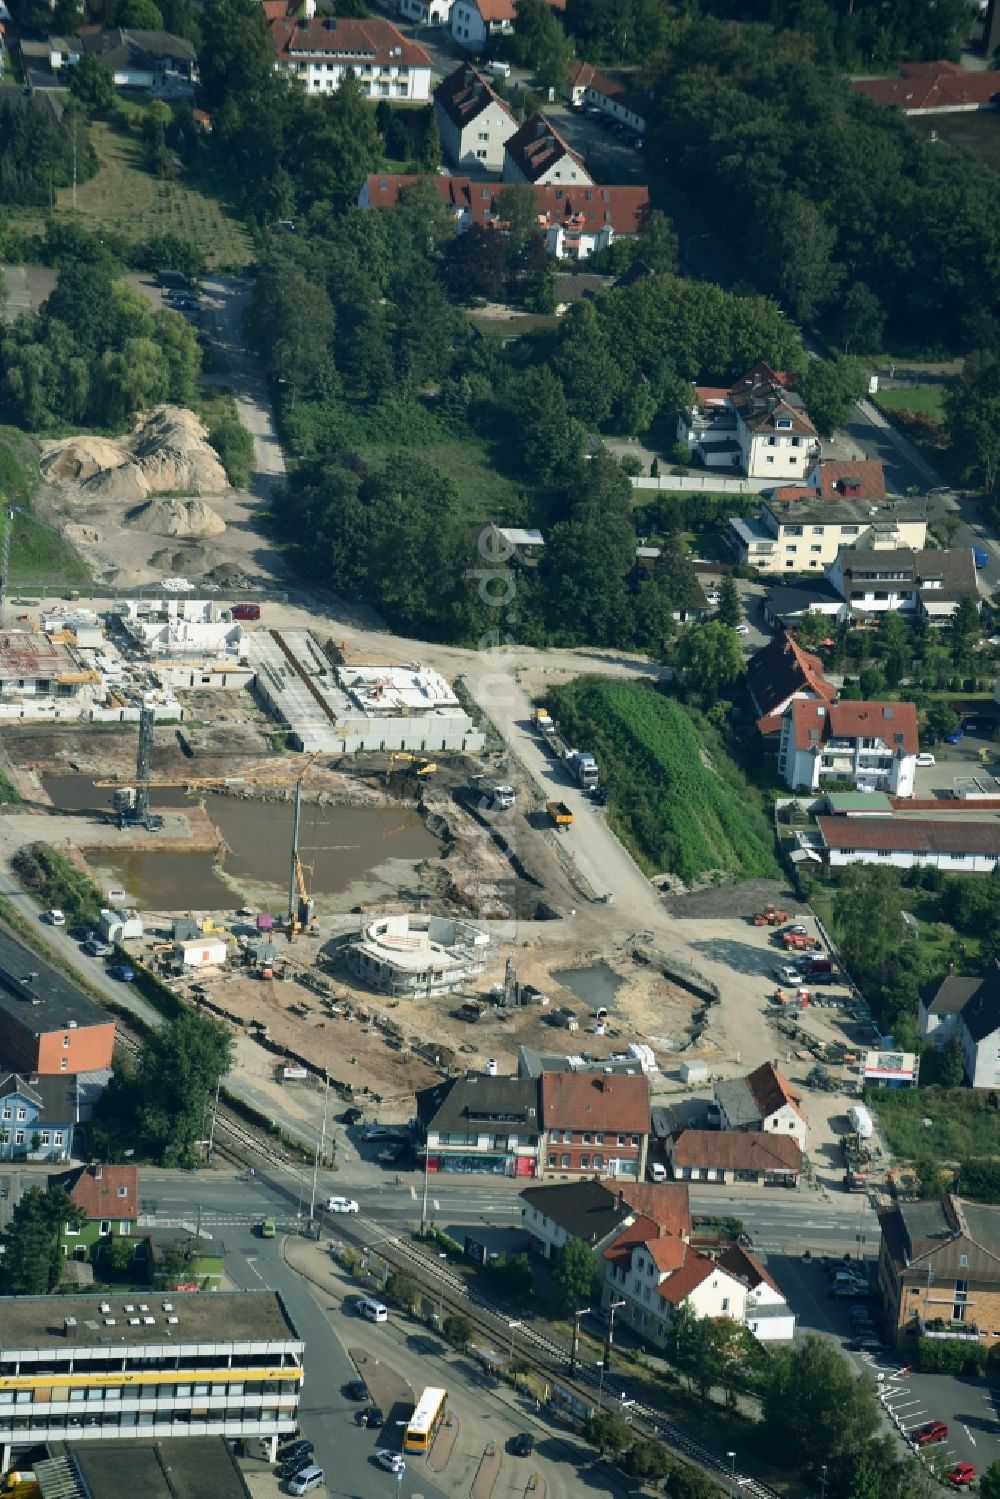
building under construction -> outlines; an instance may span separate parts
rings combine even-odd
[[[100,674],[81,657],[71,644],[71,635],[59,633],[46,634],[23,631],[0,633],[0,717],[8,719],[78,717],[88,690],[100,685]]]
[[[371,988],[390,995],[433,995],[452,992],[485,971],[491,954],[492,943],[488,933],[470,923],[449,918],[404,913],[380,916],[363,924],[358,938],[348,949],[349,967]]]

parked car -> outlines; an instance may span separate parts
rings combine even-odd
[[[797,967],[787,964],[778,967],[775,971],[775,975],[779,982],[785,984],[797,985],[801,979],[801,973]]]
[[[130,965],[123,963],[119,963],[111,966],[109,970],[110,976],[120,982],[129,983],[133,982],[135,978],[135,971]]]
[[[348,1383],[345,1387],[345,1393],[349,1399],[360,1402],[367,1401],[371,1399],[370,1393],[365,1382],[361,1380],[355,1380]]]
[[[340,1122],[349,1127],[357,1125],[363,1122],[364,1116],[363,1110],[355,1106],[350,1106],[340,1117]]]
[[[984,549],[973,546],[972,550],[973,552],[975,566],[977,570],[983,570],[989,565],[989,553]]]
[[[298,1457],[311,1455],[314,1450],[313,1442],[303,1439],[297,1439],[278,1450],[278,1463],[286,1463]]]
[[[92,928],[81,925],[70,928],[68,934],[71,939],[82,945],[89,941],[96,935]]]
[[[287,1460],[277,1468],[277,1476],[281,1479],[289,1479],[298,1475],[315,1465],[311,1453],[302,1453]]]
[[[534,1436],[530,1433],[524,1432],[517,1435],[513,1441],[512,1448],[514,1455],[525,1457],[530,1457],[534,1449]]]
[[[922,768],[929,768],[936,766],[936,760],[934,754],[927,752],[920,752],[916,758],[916,766]]]
[[[65,916],[62,910],[56,908],[52,908],[46,913],[43,919],[49,924],[55,927],[61,927],[65,926]]]
[[[964,730],[960,727],[945,737],[945,742],[954,745],[959,743],[964,737]]]
[[[287,1488],[289,1494],[298,1496],[307,1494],[323,1485],[325,1481],[324,1470],[317,1466],[311,1466],[288,1481]]]
[[[327,1206],[328,1210],[332,1213],[344,1214],[359,1213],[359,1206],[358,1201],[341,1196],[334,1196],[329,1198]]]
[[[405,1460],[402,1455],[387,1448],[379,1448],[376,1454],[376,1459],[381,1467],[395,1474],[401,1474],[405,1472]]]
[[[951,1486],[956,1488],[967,1487],[975,1481],[977,1474],[977,1469],[969,1462],[959,1462],[948,1469],[945,1475],[946,1480]]]
[[[738,636],[745,637],[750,634],[750,626],[744,622],[742,622],[735,626],[735,631]],[[636,144],[636,149],[641,149],[640,145]]]
[[[385,1423],[384,1412],[377,1406],[373,1405],[359,1412],[357,1416],[358,1424],[368,1428],[382,1428]]]
[[[933,1420],[923,1424],[911,1433],[911,1438],[915,1445],[920,1446],[935,1444],[947,1440],[948,1436],[948,1427],[946,1423],[940,1420]]]
[[[93,957],[106,957],[111,955],[114,947],[98,938],[92,938],[83,945],[84,952]]]

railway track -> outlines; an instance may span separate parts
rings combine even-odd
[[[358,1238],[358,1246],[374,1249],[394,1268],[421,1275],[427,1284],[423,1285],[439,1302],[443,1310],[465,1315],[476,1330],[503,1348],[510,1334],[511,1316],[502,1308],[471,1291],[460,1276],[372,1218],[360,1216],[344,1230],[339,1218],[336,1226],[344,1238]],[[752,1499],[781,1499],[774,1489],[746,1475],[732,1474],[728,1459],[692,1440],[683,1429],[630,1393],[631,1381],[625,1372],[612,1379],[604,1378],[606,1409],[621,1407],[621,1414],[641,1436],[658,1439],[675,1453],[721,1481],[723,1487],[731,1486]],[[586,1405],[591,1403],[601,1378],[596,1371],[578,1363],[573,1370],[569,1349],[519,1318],[516,1347],[520,1357],[541,1373],[553,1378]],[[621,1389],[620,1397],[610,1392]]]

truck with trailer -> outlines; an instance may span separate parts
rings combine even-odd
[[[532,721],[553,757],[561,761],[573,781],[584,791],[591,793],[597,789],[599,782],[599,772],[596,759],[592,754],[578,750],[569,745],[559,732],[554,721],[544,707],[533,710]]]

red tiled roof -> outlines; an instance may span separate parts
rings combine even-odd
[[[829,738],[846,739],[869,737],[881,739],[893,753],[916,755],[919,751],[919,738],[917,712],[914,704],[905,702],[847,701],[825,704],[806,699],[795,699],[791,705],[794,744],[797,750],[819,749]]]
[[[508,20],[514,21],[516,14],[516,8],[512,0],[470,0],[475,4],[484,23],[502,22]]]
[[[664,1231],[682,1238],[689,1236],[691,1232],[690,1206],[687,1186],[679,1183],[631,1183],[615,1178],[605,1178],[601,1184],[618,1193],[628,1205]]]
[[[675,1167],[736,1170],[800,1172],[802,1167],[802,1153],[795,1140],[771,1132],[749,1133],[733,1130],[685,1130],[673,1143],[671,1157]]]
[[[583,229],[598,229],[609,222],[618,235],[636,235],[639,231],[649,209],[649,188],[625,186],[536,184],[532,187],[541,230],[559,223]],[[498,215],[498,200],[505,184],[477,181],[464,177],[436,177],[423,179],[433,181],[442,199],[457,214],[468,215],[471,224],[483,227],[503,227]],[[366,180],[368,206],[374,208],[397,207],[402,190],[420,180],[416,175],[370,174]]]
[[[666,1269],[677,1268],[683,1261],[686,1246],[684,1240],[671,1234],[662,1236],[659,1226],[649,1217],[640,1216],[622,1229],[616,1238],[603,1252],[603,1258],[616,1263],[623,1260],[629,1260],[634,1249],[640,1246],[646,1246],[654,1258],[653,1246],[661,1244],[670,1246],[663,1255],[668,1262],[660,1267]]]
[[[584,88],[588,86],[595,75],[596,69],[589,63],[579,59],[571,67],[567,81],[570,88]]]
[[[545,116],[535,113],[505,144],[505,152],[518,167],[523,177],[530,182],[534,182],[563,158],[567,158],[576,164],[589,180],[583,158],[571,148],[564,138]]]
[[[349,65],[369,60],[384,65],[394,65],[431,67],[431,60],[425,51],[407,38],[391,23],[382,19],[326,18],[316,16],[311,21],[285,17],[270,21],[271,34],[279,60],[285,64],[301,52],[331,58],[341,58]]]
[[[656,1288],[660,1296],[672,1306],[677,1307],[695,1290],[718,1270],[716,1262],[711,1258],[696,1251],[687,1250],[684,1264]]]
[[[868,459],[851,462],[841,462],[823,459],[818,465],[819,482],[818,493],[824,498],[836,499],[842,497],[864,499],[884,499],[886,495],[884,471],[882,461],[877,459]]]
[[[816,490],[810,486],[795,485],[777,489],[772,492],[769,503],[785,503],[805,500],[815,501],[817,494]]]
[[[748,665],[748,683],[753,701],[760,716],[756,726],[762,734],[778,732],[786,706],[797,694],[809,694],[828,703],[836,697],[836,688],[824,677],[821,659],[799,646],[793,635],[785,632],[776,636],[752,656]]]
[[[70,1190],[70,1196],[88,1220],[113,1219],[136,1219],[138,1215],[138,1171],[134,1165],[89,1165],[81,1169],[77,1180]],[[125,1195],[120,1196],[120,1189],[124,1189]]]
[[[852,90],[883,106],[894,105],[905,111],[985,108],[1000,101],[1000,72],[964,72],[953,64],[942,62],[921,64],[903,64],[897,77],[851,80]]]
[[[461,127],[476,119],[493,103],[507,114],[516,127],[516,118],[507,103],[498,96],[482,73],[470,65],[465,63],[443,79],[434,92],[434,102],[456,126]]]
[[[578,1072],[543,1072],[541,1079],[541,1107],[543,1127],[647,1135],[650,1125],[648,1081],[644,1075],[619,1075]]]
[[[801,1117],[805,1119],[801,1109],[801,1095],[794,1091],[788,1081],[773,1063],[764,1063],[744,1079],[763,1120],[787,1105]]]
[[[269,22],[286,18],[292,13],[289,0],[262,0],[265,17]]]
[[[922,854],[970,853],[992,857],[1000,856],[1000,822],[991,814],[990,820],[972,823],[926,819],[887,817],[860,818],[854,817],[820,816],[816,821],[825,847],[837,850],[881,850]]]

